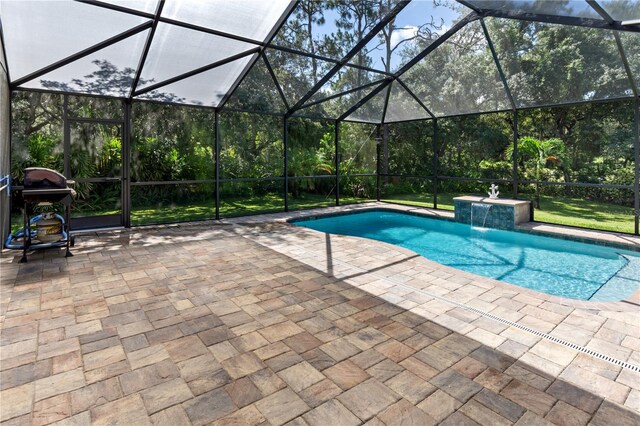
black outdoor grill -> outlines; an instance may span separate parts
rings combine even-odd
[[[29,191],[34,190],[71,190],[68,186],[68,184],[73,184],[73,181],[68,181],[63,175],[56,171],[51,169],[38,167],[32,167],[24,169],[24,189]]]
[[[57,171],[45,168],[34,167],[24,169],[24,184],[22,192],[23,204],[23,228],[24,242],[22,246],[23,252],[21,262],[27,262],[26,252],[30,249],[35,249],[66,246],[66,257],[72,256],[70,249],[71,242],[70,229],[70,209],[76,193],[71,187],[75,182],[67,179]],[[29,219],[29,207],[42,203],[60,203],[64,206],[63,239],[52,243],[42,243],[32,245],[31,222]]]

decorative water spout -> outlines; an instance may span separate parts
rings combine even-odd
[[[482,217],[481,227],[484,228],[486,227],[486,222],[489,212],[493,206],[492,204],[480,203],[472,203],[471,206],[470,219],[470,223],[472,227],[476,226],[474,219],[474,210],[479,211],[475,214],[478,215],[479,213],[479,217]]]
[[[492,199],[498,199],[499,191],[498,192],[498,187],[496,184],[492,184],[489,189],[490,189],[490,192],[488,192],[489,198]]]

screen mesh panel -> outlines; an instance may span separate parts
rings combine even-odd
[[[252,55],[209,70],[138,96],[138,98],[143,99],[202,106],[216,107],[228,92],[244,70],[251,61]]]
[[[123,32],[147,21],[147,19],[81,3],[66,1],[2,1],[2,26],[12,81],[18,79]]]
[[[143,88],[147,86],[167,79],[246,51],[256,47],[255,45],[184,28],[168,24],[160,23],[157,27],[141,74],[141,78],[137,88]]]

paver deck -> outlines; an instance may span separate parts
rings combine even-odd
[[[28,264],[18,264],[15,252],[3,252],[0,303],[0,420],[4,424],[225,424],[369,425],[380,424],[568,424],[639,424],[637,374],[470,312],[419,292],[411,292],[406,285],[433,291],[448,286],[459,302],[481,301],[495,307],[509,288],[490,285],[491,281],[464,280],[406,251],[393,251],[379,243],[326,235],[281,223],[263,223],[250,224],[208,224],[80,235],[72,259],[53,251],[33,254]],[[633,363],[638,350],[637,324],[623,322],[638,312],[597,313],[540,299],[538,304],[517,294],[504,303],[505,316],[520,303],[521,318],[536,326],[572,331],[571,324],[579,323],[594,350],[611,351],[608,341],[616,340],[615,355]]]

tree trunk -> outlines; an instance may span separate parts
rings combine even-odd
[[[387,26],[388,30],[383,32],[385,40],[385,71],[390,74],[391,68],[390,62],[392,54],[391,38],[392,36],[395,18],[391,20]],[[388,148],[389,134],[389,130],[388,125],[383,123],[383,172],[385,175],[385,183],[389,183],[389,152]],[[387,1],[387,11],[391,9],[391,1]],[[391,83],[387,88],[387,90],[391,90]],[[386,106],[383,103],[383,111]],[[388,95],[385,100],[385,101],[389,99]],[[384,116],[380,119],[384,120]]]
[[[384,180],[385,184],[389,184],[389,152],[388,148],[389,130],[387,124],[383,124],[383,135],[382,158],[383,156],[382,172],[385,176],[384,175]]]
[[[539,154],[540,159],[539,157],[538,163],[536,166],[536,173],[535,175],[536,179],[535,190],[535,194],[534,207],[538,209],[541,209],[540,200],[540,184],[538,183],[541,179],[541,171],[542,167],[545,167],[541,163],[543,156],[541,151]]]
[[[363,14],[358,14],[357,28],[358,40],[361,40],[363,37]],[[358,69],[357,73],[357,77],[356,86],[358,87],[362,86],[362,76],[364,71],[362,69]],[[360,52],[358,52],[357,57],[357,63],[359,66],[363,66],[363,54]]]
[[[315,56],[315,44],[313,40],[313,15],[314,11],[310,9],[307,12],[307,29],[309,40],[309,52]],[[314,84],[317,80],[317,61],[315,57],[312,57],[312,76]]]

